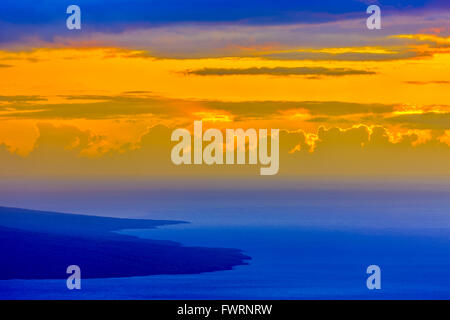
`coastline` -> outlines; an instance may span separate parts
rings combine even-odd
[[[150,229],[172,224],[187,223],[183,221],[129,219],[111,218],[0,207],[0,248],[3,253],[3,262],[0,266],[0,280],[19,279],[67,279],[66,267],[74,264],[80,266],[83,278],[114,278],[170,274],[193,274],[231,269],[238,265],[245,265],[249,258],[238,249],[182,246],[179,242],[143,239],[114,232],[119,230],[132,228],[143,229]]]

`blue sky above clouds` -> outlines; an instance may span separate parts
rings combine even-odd
[[[449,2],[441,0],[383,0],[379,1],[359,0],[345,0],[341,1],[329,0],[310,1],[272,0],[156,0],[97,0],[57,1],[53,0],[39,1],[26,0],[22,1],[3,0],[0,5],[0,42],[4,43],[27,38],[38,38],[49,42],[54,37],[65,33],[66,8],[71,4],[76,4],[80,6],[82,11],[83,33],[98,32],[114,33],[137,28],[169,25],[183,23],[235,23],[253,25],[273,25],[291,23],[320,23],[358,17],[364,12],[369,4],[379,4],[383,9],[384,14],[397,10],[408,11],[420,9],[432,9],[437,7],[441,10],[449,7]]]

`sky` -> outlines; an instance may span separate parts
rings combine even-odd
[[[418,179],[429,177],[448,181],[450,172],[450,6],[448,1],[365,1],[266,1],[142,0],[78,1],[71,3],[56,1],[15,1],[3,0],[0,5],[0,177],[11,179],[41,178],[102,180],[115,177],[127,180],[156,177],[166,179],[210,177],[252,177],[259,174],[259,166],[175,166],[170,162],[171,132],[176,128],[192,129],[194,120],[202,120],[204,128],[280,128],[280,170],[278,176],[266,179],[314,177],[362,177],[399,176]],[[381,7],[382,30],[369,30],[366,26],[367,6],[375,3]],[[81,9],[81,30],[67,30],[66,25],[66,7],[76,3]]]

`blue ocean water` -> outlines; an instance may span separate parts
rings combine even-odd
[[[187,225],[181,225],[152,230],[128,230],[123,232],[141,237],[176,240],[186,245],[203,245],[240,248],[253,259],[247,265],[235,267],[234,270],[191,275],[168,275],[132,278],[83,280],[81,291],[68,291],[64,280],[13,280],[0,282],[0,298],[50,299],[341,299],[450,299],[450,243],[447,237],[419,235],[413,236],[409,234],[344,231],[291,227],[219,227]],[[366,286],[366,268],[373,263],[381,267],[381,290],[368,290]]]
[[[391,193],[360,192],[332,193],[304,193],[294,191],[290,194],[258,194],[259,201],[255,201],[247,194],[235,196],[231,193],[222,192],[215,197],[202,195],[199,202],[171,201],[156,195],[149,205],[149,196],[134,202],[134,208],[152,207],[151,214],[133,215],[139,217],[189,220],[191,224],[167,226],[148,230],[123,230],[119,232],[144,238],[179,241],[182,245],[238,248],[251,257],[248,265],[237,266],[233,270],[191,275],[171,275],[110,279],[82,279],[82,290],[68,291],[65,280],[16,280],[0,281],[0,299],[19,299],[450,299],[450,201],[447,193],[403,192]],[[381,290],[368,290],[366,286],[368,265],[378,265],[381,269]],[[221,200],[231,197],[233,201],[218,201],[219,195]],[[71,207],[66,201],[62,206]],[[191,195],[181,199],[193,199]]]

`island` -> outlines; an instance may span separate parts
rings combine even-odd
[[[0,266],[0,280],[19,279],[67,279],[66,268],[70,265],[79,265],[82,271],[82,278],[114,278],[171,274],[192,274],[232,269],[235,266],[248,264],[249,257],[239,249],[184,246],[178,242],[143,239],[114,232],[126,229],[149,229],[172,224],[188,223],[183,221],[135,219],[128,219],[30,210],[4,207],[0,207],[0,251],[2,256]]]

